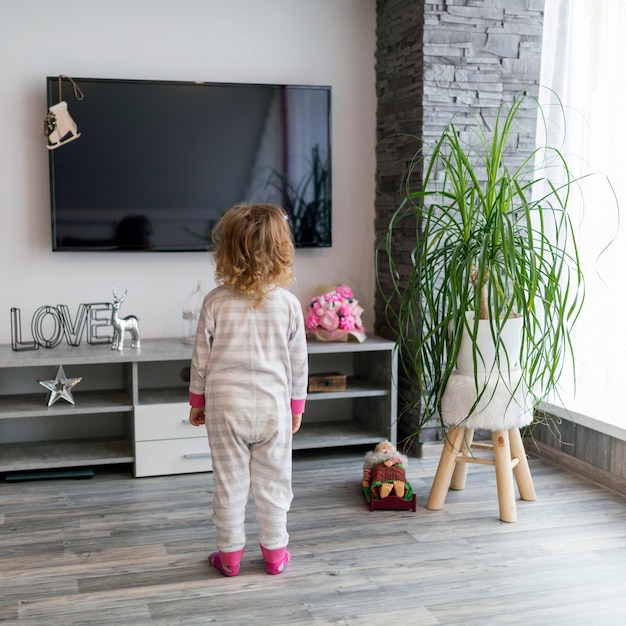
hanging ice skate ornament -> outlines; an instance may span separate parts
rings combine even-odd
[[[313,297],[307,307],[305,324],[308,337],[309,336],[322,341],[346,341],[350,338],[353,338],[362,343],[366,338],[365,329],[361,319],[362,309],[353,295],[352,289],[345,285],[340,285],[333,290],[318,296]]]
[[[55,149],[81,136],[76,124],[69,113],[67,102],[62,100],[62,79],[65,78],[70,81],[73,87],[75,99],[79,101],[83,99],[84,95],[73,79],[67,76],[61,75],[58,78],[59,102],[49,107],[48,112],[44,119],[43,126],[43,133],[47,136],[48,140],[47,148],[50,150]]]
[[[52,406],[60,397],[73,405],[75,402],[71,391],[82,379],[81,377],[68,379],[65,374],[62,365],[59,365],[55,379],[46,381],[37,381],[43,386],[50,391],[48,406]]]
[[[124,347],[124,340],[126,331],[131,334],[131,348],[140,348],[140,342],[139,321],[136,316],[130,315],[123,318],[119,318],[119,312],[121,305],[128,293],[127,289],[121,298],[118,298],[114,288],[112,289],[113,297],[111,323],[113,327],[114,331],[113,339],[111,349],[121,351]]]

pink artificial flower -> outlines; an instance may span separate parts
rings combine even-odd
[[[307,331],[317,331],[327,333],[331,340],[342,337],[347,333],[355,331],[361,333],[365,332],[360,315],[363,311],[354,298],[351,288],[346,285],[341,285],[334,290],[312,298],[306,310],[305,323]]]
[[[319,319],[320,326],[328,330],[334,330],[338,328],[340,323],[340,319],[333,310],[327,310]]]
[[[356,326],[354,317],[350,315],[351,316],[346,316],[341,318],[340,323],[340,328],[346,331],[350,331],[355,330]]]
[[[317,327],[319,322],[319,318],[317,314],[315,313],[311,313],[306,317],[305,324],[306,328],[309,330],[313,330]]]

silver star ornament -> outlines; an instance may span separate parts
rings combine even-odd
[[[59,365],[55,379],[46,381],[37,381],[40,384],[51,392],[48,402],[48,406],[52,406],[59,398],[61,398],[74,405],[74,400],[71,391],[82,379],[81,377],[68,379],[65,374],[62,365]]]

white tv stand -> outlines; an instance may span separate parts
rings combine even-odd
[[[92,467],[97,465],[133,463],[135,477],[207,471],[212,468],[205,428],[192,427],[188,422],[188,387],[183,370],[189,366],[192,347],[177,339],[144,339],[140,349],[111,350],[109,345],[58,346],[54,348],[16,352],[8,345],[0,346],[0,473]],[[311,341],[308,345],[310,373],[337,371],[348,375],[347,390],[309,394],[302,430],[293,437],[295,450],[374,444],[386,437],[396,444],[396,389],[397,359],[393,341],[370,336],[364,343],[340,342],[327,343]],[[82,377],[82,381],[72,389],[73,405],[61,399],[48,408],[48,391],[36,381],[53,379],[60,364],[68,378]]]

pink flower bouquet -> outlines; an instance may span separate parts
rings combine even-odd
[[[355,298],[350,287],[343,285],[334,290],[312,298],[306,309],[306,317],[305,324],[307,333],[322,341],[329,341],[346,340],[351,336],[361,343],[366,338],[365,329],[361,319],[362,309]]]

